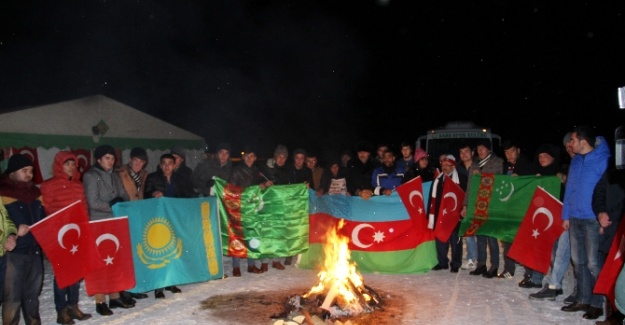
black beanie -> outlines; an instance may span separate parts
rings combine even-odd
[[[96,160],[97,160],[103,157],[104,155],[109,154],[115,156],[115,151],[113,147],[109,145],[100,145],[102,146],[98,146],[94,151],[94,156]]]
[[[22,154],[15,154],[10,157],[8,162],[8,166],[5,172],[7,174],[9,174],[25,167],[29,166],[34,167],[34,165],[32,161],[26,156]]]

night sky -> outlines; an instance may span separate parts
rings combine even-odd
[[[561,143],[563,134],[575,125],[588,124],[612,141],[615,127],[625,123],[625,110],[618,110],[617,88],[625,85],[625,1],[557,1],[512,1],[502,0],[460,1],[206,1],[165,0],[161,1],[0,1],[0,112],[102,94],[203,136],[210,147],[225,139],[237,147],[253,142],[267,157],[278,143],[285,143],[292,150],[299,146],[320,152],[332,152],[352,146],[360,139],[397,144],[404,140],[414,141],[428,129],[444,125],[447,121],[468,120],[490,128],[504,139],[515,138],[531,153],[541,142]]]

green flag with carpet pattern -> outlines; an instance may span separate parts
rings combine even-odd
[[[219,210],[220,215],[223,253],[225,255],[243,258],[256,258],[285,257],[300,254],[308,249],[309,219],[309,211],[308,191],[304,183],[289,185],[276,185],[263,189],[256,185],[243,189],[228,183],[218,177],[215,181],[215,192],[220,201]]]
[[[556,198],[560,196],[560,179],[556,176],[519,176],[497,175],[485,173],[481,175],[472,175],[469,191],[469,197],[466,216],[462,221],[459,232],[460,236],[485,235],[497,238],[505,242],[512,242],[524,217],[537,186],[540,186]]]

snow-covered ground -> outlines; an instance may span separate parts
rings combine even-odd
[[[429,272],[425,274],[407,275],[363,274],[366,285],[378,291],[383,291],[388,298],[403,299],[404,303],[401,315],[394,324],[477,324],[594,324],[594,321],[582,319],[582,312],[570,313],[560,311],[562,301],[571,291],[572,272],[570,267],[565,280],[564,294],[554,302],[529,300],[527,295],[539,289],[524,289],[517,286],[524,270],[518,265],[514,279],[490,279],[469,275],[469,271],[461,270],[457,275],[446,270]],[[183,291],[180,295],[166,292],[166,299],[156,300],[151,292],[149,298],[138,300],[136,307],[129,309],[114,309],[114,315],[106,317],[96,314],[93,298],[87,296],[82,285],[80,307],[85,312],[94,314],[91,319],[76,324],[233,324],[231,317],[218,316],[215,310],[201,309],[201,301],[213,296],[252,292],[272,292],[313,286],[317,279],[316,272],[291,266],[283,271],[271,269],[266,273],[257,275],[244,272],[242,278],[229,277],[225,279],[180,286]],[[56,324],[56,315],[53,299],[51,267],[46,263],[44,285],[40,299],[42,324]],[[259,310],[257,316],[242,324],[272,324],[265,311]],[[225,273],[231,275],[231,258],[224,257]],[[236,307],[230,313],[237,313]]]

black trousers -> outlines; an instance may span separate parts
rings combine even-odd
[[[39,309],[39,296],[41,292],[43,283],[43,263],[41,254],[38,250],[29,254],[13,253],[7,251],[6,260],[6,272],[4,280],[4,301],[2,305],[2,318],[3,324],[7,325],[12,324],[17,325],[20,321],[20,309],[24,318],[25,324],[30,325],[41,324]]]

